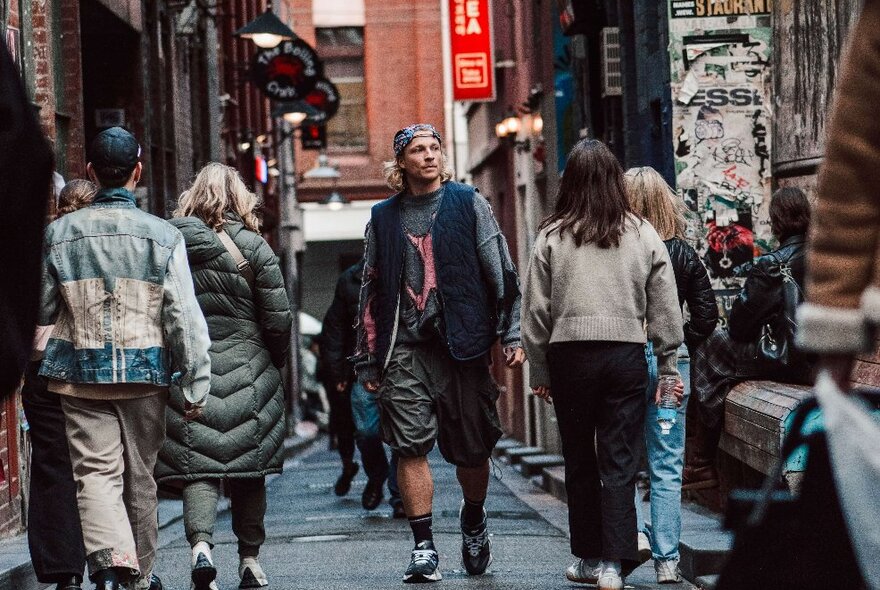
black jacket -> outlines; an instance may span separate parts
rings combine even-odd
[[[790,268],[792,277],[798,288],[801,301],[804,287],[806,264],[806,238],[802,235],[787,238],[778,249],[756,259],[748,272],[744,286],[732,304],[728,320],[729,334],[734,341],[753,344],[759,339],[763,326],[776,320],[781,313],[792,325],[796,325],[796,318],[792,316],[794,309],[787,309],[783,302],[782,288],[783,276],[780,268],[785,265]],[[810,358],[794,350],[792,341],[792,357],[790,364],[792,375],[773,374],[774,379],[789,381],[808,381]],[[752,367],[753,347],[741,347],[738,369],[743,375],[762,372]]]
[[[696,346],[708,337],[713,331],[718,321],[718,309],[714,293],[711,286],[707,272],[696,251],[685,241],[679,238],[672,238],[664,242],[669,253],[675,276],[680,307],[687,303],[691,319],[684,325],[685,342],[689,348]]]
[[[762,326],[779,313],[783,312],[783,305],[778,293],[781,282],[780,265],[785,264],[791,268],[792,275],[801,291],[804,287],[806,255],[806,237],[802,235],[786,239],[778,249],[756,259],[748,272],[744,286],[733,303],[729,314],[728,327],[731,339],[741,342],[751,342],[760,336]]]
[[[348,359],[354,352],[356,345],[355,323],[357,319],[360,293],[364,263],[362,261],[345,270],[338,279],[333,301],[325,316],[320,337],[322,369],[328,374],[324,376],[334,383],[351,382],[354,378],[353,366]]]
[[[38,316],[43,249],[42,245],[48,198],[51,193],[52,152],[34,115],[34,111],[25,91],[21,77],[4,44],[0,43],[0,148],[0,209],[3,213],[3,230],[0,234],[0,267],[4,276],[0,289],[0,397],[16,389],[32,352],[32,343]]]

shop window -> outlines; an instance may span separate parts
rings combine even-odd
[[[367,147],[367,121],[364,70],[364,32],[362,27],[334,27],[316,29],[316,50],[324,62],[325,74],[338,88],[340,96],[340,107],[336,115],[327,123],[327,141],[329,149],[361,150]]]

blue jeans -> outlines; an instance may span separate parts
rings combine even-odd
[[[380,476],[383,472],[387,478],[387,483],[390,495],[389,504],[393,506],[402,501],[397,483],[397,458],[393,451],[389,467],[380,435],[380,421],[378,405],[375,396],[367,391],[357,380],[351,387],[351,399],[352,413],[355,429],[355,435],[368,476]],[[371,469],[371,465],[376,465],[375,469]],[[368,472],[374,471],[374,475]]]
[[[639,527],[650,538],[653,558],[662,561],[679,559],[679,544],[681,528],[681,489],[685,442],[685,417],[690,388],[686,386],[682,403],[678,410],[676,422],[668,435],[663,435],[657,423],[657,406],[655,402],[655,395],[658,383],[658,370],[652,344],[646,344],[646,358],[648,362],[649,384],[646,393],[646,408],[645,433],[650,480],[650,499],[651,527],[647,527],[641,513],[641,500],[636,498]]]

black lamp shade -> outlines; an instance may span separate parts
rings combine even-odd
[[[297,38],[294,32],[278,18],[276,14],[270,10],[268,10],[249,23],[237,30],[233,35],[241,37],[250,37],[254,35],[265,34],[276,35],[285,39],[291,40]]]

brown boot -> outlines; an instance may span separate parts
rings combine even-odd
[[[682,491],[705,489],[717,487],[719,483],[718,475],[714,465],[710,464],[704,465],[688,465],[684,467],[682,475]]]
[[[682,490],[695,490],[713,488],[719,485],[718,475],[714,465],[722,428],[721,424],[711,427],[707,426],[700,421],[694,421],[693,436],[687,441],[691,446],[690,458],[683,470],[682,477]]]

